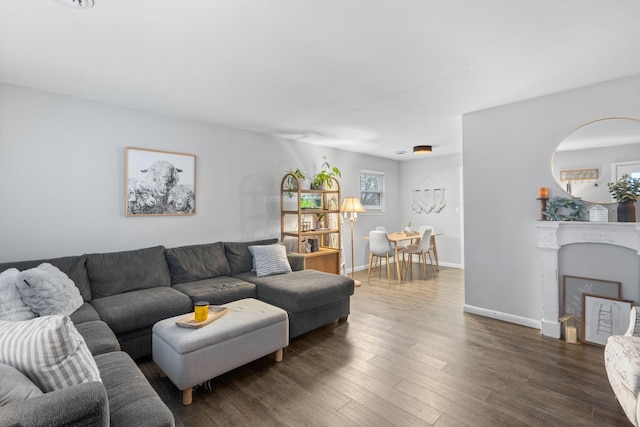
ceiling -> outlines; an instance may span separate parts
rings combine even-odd
[[[399,160],[415,159],[410,148],[420,144],[434,145],[434,155],[460,152],[462,147],[462,117],[465,113],[640,73],[640,1],[634,0],[256,0],[95,0],[94,8],[81,10],[65,7],[51,0],[1,0],[0,5],[0,81],[32,88],[140,109]]]

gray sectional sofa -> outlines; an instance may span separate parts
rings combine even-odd
[[[287,255],[293,273],[259,277],[252,271],[253,261],[248,246],[278,243],[276,239],[251,242],[220,242],[167,249],[162,246],[110,253],[99,253],[60,258],[18,262],[0,263],[0,272],[12,267],[22,271],[47,262],[57,267],[73,280],[84,300],[84,304],[69,317],[85,339],[98,365],[103,383],[88,383],[30,399],[26,405],[0,408],[0,424],[12,421],[26,425],[55,425],[40,409],[72,416],[76,407],[97,408],[89,414],[80,413],[78,420],[66,420],[59,424],[72,425],[94,420],[110,421],[112,425],[173,425],[173,417],[132,360],[151,355],[152,326],[159,320],[191,312],[194,302],[203,300],[218,305],[244,298],[255,298],[284,309],[289,315],[290,338],[296,337],[318,327],[336,320],[345,320],[350,312],[350,297],[355,290],[352,278],[304,269],[304,257],[294,254]],[[41,404],[32,399],[47,400]]]

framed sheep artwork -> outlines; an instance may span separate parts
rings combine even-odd
[[[174,216],[195,215],[196,211],[196,155],[146,149],[127,147],[125,159],[126,183],[125,216],[148,216],[167,215]]]

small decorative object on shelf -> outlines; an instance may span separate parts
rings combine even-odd
[[[304,232],[305,231],[310,231],[311,229],[311,222],[309,221],[302,221],[301,223],[300,230]]]
[[[589,214],[589,222],[609,222],[609,209],[601,205],[594,205],[588,210]]]
[[[543,213],[544,217],[551,221],[578,221],[582,220],[583,215],[585,208],[585,203],[579,198],[563,198],[555,196],[548,201],[546,209]]]

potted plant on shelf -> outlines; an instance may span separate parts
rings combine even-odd
[[[318,230],[324,229],[324,225],[323,220],[324,219],[326,214],[324,213],[316,213],[317,220],[315,224],[315,229]]]
[[[314,176],[312,181],[311,188],[320,190],[326,188],[331,189],[333,185],[333,178],[337,177],[341,177],[341,171],[336,167],[331,165],[327,162],[326,157],[322,157],[324,161],[319,172]]]
[[[292,176],[288,176],[285,183],[286,195],[291,198],[293,195],[293,190],[298,190],[298,183]],[[294,170],[289,170],[287,173],[297,177],[301,184],[305,180],[308,178],[305,172],[298,168]]]
[[[635,222],[636,213],[635,210],[635,203],[640,195],[640,178],[633,178],[627,174],[624,174],[616,183],[607,183],[610,194],[618,202],[617,213],[617,222]]]

